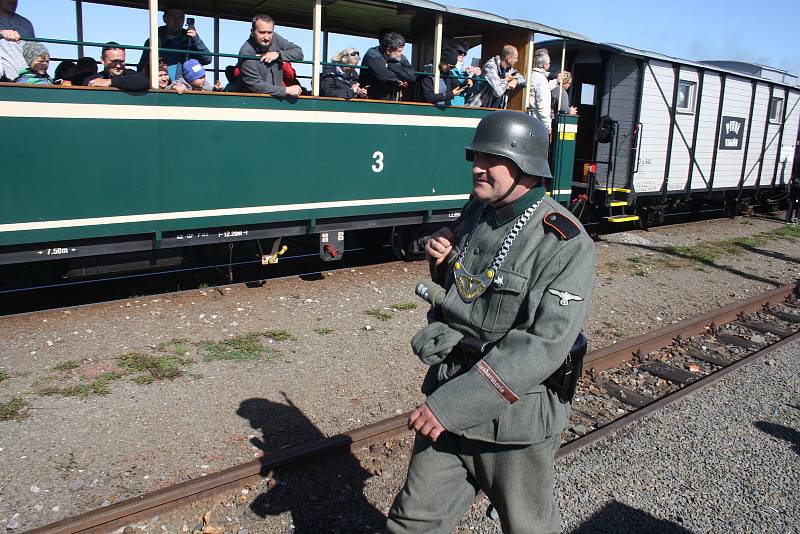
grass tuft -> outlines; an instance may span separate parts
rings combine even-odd
[[[189,353],[190,347],[188,342],[184,337],[179,339],[175,339],[159,344],[156,349],[162,352],[171,352],[179,358],[184,358]]]
[[[59,471],[61,478],[65,480],[69,477],[71,472],[79,468],[78,463],[75,457],[74,451],[69,451],[64,458],[57,460],[53,468],[58,471]]]
[[[375,308],[377,309],[370,309],[365,311],[366,315],[373,317],[381,321],[386,321],[393,318],[393,314],[387,311]]]
[[[333,329],[325,327],[321,327],[313,329],[315,332],[320,335],[328,335],[333,333],[334,331]]]
[[[390,307],[395,310],[402,311],[412,310],[417,309],[418,305],[416,303],[410,302],[406,302],[408,303],[404,303],[392,304]]]
[[[187,361],[172,355],[155,356],[139,353],[130,353],[117,358],[118,363],[122,368],[130,371],[144,373],[144,376],[150,376],[153,380],[146,382],[149,383],[158,380],[172,380],[183,375],[185,371],[180,366],[187,363]]]
[[[0,421],[5,421],[14,420],[19,421],[27,417],[27,413],[26,409],[29,403],[20,398],[16,397],[5,403],[0,403]]]
[[[259,342],[260,335],[256,333],[247,333],[221,342],[211,341],[201,341],[200,347],[204,354],[203,357],[204,361],[213,361],[217,360],[242,362],[247,361],[264,359],[279,352],[265,347]]]
[[[297,337],[290,332],[286,330],[270,330],[264,334],[266,337],[278,342],[289,341],[296,341]]]
[[[0,369],[0,382],[2,382],[10,378],[10,374],[4,370]]]
[[[81,365],[77,361],[73,360],[70,360],[63,362],[52,367],[52,370],[62,372],[68,372],[79,367]]]

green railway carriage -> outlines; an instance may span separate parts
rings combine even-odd
[[[466,172],[455,172],[449,154],[460,154],[484,111],[465,109],[440,110],[436,107],[302,98],[294,101],[247,96],[159,93],[132,95],[113,90],[25,88],[3,86],[0,107],[2,127],[15,133],[3,142],[8,154],[24,154],[47,147],[45,158],[9,158],[4,166],[8,176],[4,188],[0,243],[17,251],[13,259],[26,262],[41,256],[68,256],[75,252],[94,254],[189,246],[216,242],[357,229],[369,225],[403,225],[445,220],[469,198]],[[84,160],[74,175],[53,172],[53,161],[77,161]]]
[[[58,259],[81,266],[81,258],[104,258],[103,262],[131,266],[130,258],[146,258],[166,264],[175,262],[189,247],[264,239],[266,251],[281,237],[319,234],[324,259],[340,259],[343,234],[357,229],[392,228],[393,247],[404,258],[419,252],[421,230],[455,218],[470,193],[469,168],[463,149],[486,109],[438,106],[408,102],[349,101],[319,97],[319,72],[327,56],[327,32],[373,37],[384,27],[396,28],[414,45],[413,64],[419,70],[437,56],[448,38],[483,46],[483,59],[489,59],[503,43],[512,42],[520,48],[521,64],[530,65],[535,30],[558,36],[564,32],[533,23],[423,1],[305,0],[269,2],[268,11],[280,24],[313,30],[314,44],[311,54],[313,96],[288,100],[249,94],[177,94],[155,90],[133,95],[113,89],[0,84],[0,129],[15,133],[4,140],[4,181],[0,204],[0,266]],[[247,20],[265,4],[257,0],[169,2],[194,14],[213,16],[217,36],[220,18]],[[150,9],[151,36],[156,34],[158,3],[154,0],[97,0],[102,4]],[[528,93],[519,90],[510,103],[511,109],[525,110]],[[79,40],[82,33],[81,0],[76,0]],[[566,202],[571,190],[568,186],[552,192]],[[57,162],[70,162],[66,170],[54,172]],[[151,48],[150,58],[158,58],[157,48]],[[213,55],[236,57],[216,50]]]

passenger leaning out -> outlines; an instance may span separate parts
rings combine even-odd
[[[258,14],[253,17],[250,37],[242,46],[239,52],[239,56],[259,56],[259,59],[239,59],[238,65],[239,73],[235,86],[229,89],[233,91],[266,94],[280,97],[289,96],[298,96],[303,92],[300,85],[283,86],[284,75],[282,67],[283,62],[299,61],[303,59],[303,53],[300,47],[274,32],[274,20],[266,14]]]
[[[552,120],[553,116],[552,103],[552,91],[557,88],[557,80],[550,80],[550,58],[547,49],[539,49],[535,52],[531,77],[530,90],[530,99],[531,103],[530,114],[543,122],[552,136]]]
[[[192,59],[183,63],[181,76],[172,86],[172,90],[180,94],[189,91],[222,91],[221,83],[218,79],[213,87],[207,80],[205,68],[196,60]]]
[[[165,6],[163,18],[165,25],[159,27],[157,31],[159,44],[159,48],[164,49],[186,50],[188,52],[174,52],[161,50],[160,54],[167,65],[171,78],[176,79],[180,76],[182,63],[195,58],[202,66],[212,63],[213,57],[205,44],[200,37],[194,25],[194,19],[190,17],[187,28],[183,28],[186,20],[184,9],[174,6]],[[144,50],[140,58],[138,65],[139,72],[143,72],[149,63],[149,50]],[[143,45],[148,48],[151,40],[147,39]]]
[[[340,64],[336,66],[331,65],[324,67],[322,72],[320,96],[346,98],[344,99],[363,98],[367,96],[367,89],[361,87],[358,80],[358,75],[355,71],[355,65],[358,64],[360,57],[359,51],[352,47],[348,47],[338,53],[331,58],[331,62]]]
[[[406,65],[402,60],[405,41],[404,37],[396,32],[389,32],[382,36],[380,45],[369,49],[364,56],[361,69],[359,77],[360,86],[368,90],[368,98],[380,100],[399,100],[402,92],[410,83],[416,82],[416,75],[410,65]]]
[[[502,108],[506,107],[510,96],[517,88],[525,85],[525,79],[514,67],[518,60],[518,52],[515,46],[509,45],[504,45],[500,54],[486,62],[483,67],[483,75],[484,79],[468,104],[470,106],[481,107]]]
[[[434,92],[434,78],[432,75],[423,77],[420,83],[422,95],[422,101],[435,104],[438,106],[450,106],[453,98],[460,95],[472,87],[474,80],[467,78],[462,85],[459,79],[451,74],[457,63],[458,59],[458,52],[452,48],[446,48],[442,50],[441,59],[438,67],[440,75],[438,91]],[[426,72],[433,72],[433,64],[428,64],[422,69]]]
[[[28,67],[22,70],[14,83],[44,85],[51,85],[55,83],[53,79],[48,74],[49,63],[50,57],[48,49],[40,43],[36,42],[25,42],[23,49],[23,57]]]
[[[108,41],[102,51],[101,59],[104,69],[100,72],[85,79],[83,85],[87,85],[91,87],[114,87],[125,91],[138,92],[148,91],[149,85],[149,79],[139,72],[126,68],[126,55],[125,50],[117,43]]]

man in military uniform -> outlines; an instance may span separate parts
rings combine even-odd
[[[432,307],[428,323],[412,340],[413,351],[430,367],[421,387],[428,399],[410,415],[409,424],[417,433],[406,482],[389,512],[388,529],[394,533],[451,533],[481,488],[498,512],[504,532],[518,533],[560,532],[560,516],[554,500],[554,457],[569,416],[569,398],[562,400],[545,382],[561,368],[576,339],[589,306],[594,279],[595,254],[593,241],[568,211],[545,195],[543,180],[551,177],[547,161],[548,133],[542,121],[515,111],[497,111],[486,116],[479,124],[466,154],[472,162],[473,194],[455,227],[442,229],[425,246],[436,280],[446,291],[441,305]]]

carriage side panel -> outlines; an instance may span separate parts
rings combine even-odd
[[[706,71],[704,75],[700,109],[696,119],[700,121],[697,134],[695,153],[696,164],[692,177],[691,190],[706,190],[710,181],[712,162],[714,153],[715,131],[719,110],[719,101],[721,90],[721,77],[717,72]]]
[[[626,56],[616,55],[611,58],[609,68],[612,74],[607,77],[606,87],[603,92],[603,99],[601,105],[601,113],[609,116],[618,122],[616,143],[604,143],[598,144],[597,155],[598,164],[597,183],[621,188],[629,186],[630,166],[630,154],[635,138],[635,102],[638,97],[638,67],[636,59]],[[598,162],[613,161],[613,166],[602,165]],[[612,148],[616,148],[616,154],[611,154]]]
[[[661,190],[663,185],[666,162],[666,147],[671,120],[670,115],[671,99],[674,77],[672,66],[666,62],[654,60],[650,60],[645,63],[644,81],[642,93],[640,120],[642,127],[638,158],[638,170],[634,177],[634,188],[637,193],[655,193]]]
[[[727,76],[722,113],[720,118],[721,124],[721,133],[720,144],[725,143],[722,135],[728,128],[732,133],[737,127],[741,142],[738,149],[718,149],[713,189],[738,189],[744,156],[744,147],[747,133],[750,105],[752,94],[751,81],[733,76]]]
[[[685,189],[688,178],[691,159],[691,147],[694,124],[697,117],[697,95],[699,84],[699,77],[697,71],[693,69],[681,67],[678,80],[691,82],[695,83],[695,102],[692,107],[692,111],[676,111],[671,156],[668,177],[668,191],[679,191]]]
[[[786,117],[784,124],[783,136],[780,142],[779,160],[777,169],[773,169],[773,173],[767,176],[774,177],[775,185],[784,185],[789,182],[793,172],[795,172],[793,168],[795,145],[800,134],[798,131],[800,124],[800,91],[794,90],[790,90],[787,98]],[[773,157],[772,161],[774,165],[776,158]],[[767,180],[767,178],[762,178],[762,181]],[[776,150],[778,142],[776,139]]]
[[[757,84],[755,100],[753,108],[752,123],[750,134],[750,141],[745,164],[744,187],[751,187],[755,186],[757,182],[762,155],[762,147],[764,140],[764,132],[766,123],[769,104],[769,98],[770,92],[768,84],[759,82]]]

